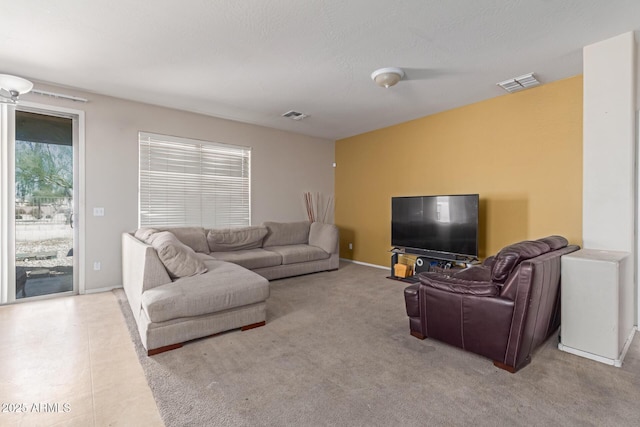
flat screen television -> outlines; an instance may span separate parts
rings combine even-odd
[[[404,249],[408,252],[430,254],[430,252],[478,257],[478,236],[479,194],[468,194],[466,195],[447,195],[404,197],[392,197],[392,223],[391,230],[392,246]]]

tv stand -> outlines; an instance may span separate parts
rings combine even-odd
[[[469,256],[431,251],[411,248],[401,248],[395,247],[390,252],[392,253],[391,260],[390,276],[387,278],[410,283],[414,283],[419,280],[414,270],[414,276],[402,277],[395,276],[395,271],[394,266],[398,263],[400,255],[411,255],[423,258],[430,264],[434,262],[439,263],[434,267],[429,267],[428,271],[446,272],[447,270],[459,268],[458,263],[471,264],[477,262],[477,258]]]
[[[390,279],[394,280],[411,284],[420,282],[419,281],[419,279],[417,275],[415,275],[407,277],[401,277],[395,276],[391,275],[393,276],[387,276],[388,279]]]

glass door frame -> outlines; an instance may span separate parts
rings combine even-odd
[[[85,170],[84,166],[85,152],[85,122],[84,111],[55,106],[26,102],[21,102],[16,106],[5,104],[0,104],[0,206],[2,213],[0,223],[0,255],[0,297],[0,304],[30,301],[55,297],[85,293],[85,263],[84,250],[85,222],[83,216],[85,209]],[[74,229],[73,290],[41,296],[16,299],[15,240],[15,181],[15,110],[72,119],[73,128],[73,155],[74,171],[73,175],[74,197],[73,219]]]

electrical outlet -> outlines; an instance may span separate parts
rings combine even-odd
[[[94,207],[93,210],[93,215],[97,217],[98,216],[104,216],[105,214],[104,208],[102,207]]]
[[[94,261],[93,265],[93,269],[96,271],[102,270],[101,269],[101,262],[99,261]]]
[[[353,250],[353,243],[349,243],[348,248],[349,246],[349,250]]]

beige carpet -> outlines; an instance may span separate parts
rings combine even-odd
[[[166,426],[325,426],[525,425],[552,426],[636,426],[640,420],[640,337],[636,337],[622,368],[611,367],[559,351],[555,336],[535,353],[531,364],[516,374],[510,374],[494,367],[491,361],[429,339],[422,341],[410,336],[403,298],[404,283],[384,279],[384,270],[344,262],[339,270],[271,282],[267,326],[243,332],[234,331],[215,337],[192,342],[179,349],[151,357],[145,357],[123,291],[117,291],[137,352]]]

